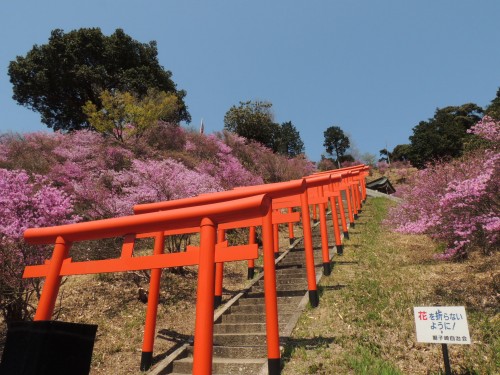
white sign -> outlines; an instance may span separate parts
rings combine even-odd
[[[456,306],[452,307],[446,306],[430,306],[425,307],[414,307],[414,314],[417,338],[417,342],[453,344],[471,344],[466,314],[464,306]]]

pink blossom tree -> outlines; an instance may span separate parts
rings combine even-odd
[[[317,163],[317,166],[318,170],[323,171],[327,171],[337,169],[338,167],[332,159],[324,156],[325,155],[322,155],[322,159]]]
[[[62,141],[64,137],[61,133],[34,132],[34,133],[21,134],[11,133],[0,135],[0,168],[13,169],[22,169],[39,174],[46,174],[51,168],[55,160],[53,151]]]
[[[232,148],[227,145],[213,135],[208,136],[216,146],[217,150],[213,160],[204,160],[198,165],[197,170],[202,173],[205,173],[215,178],[225,190],[240,186],[263,184],[263,179],[259,176],[253,174],[242,166],[239,160],[233,155]]]
[[[36,279],[23,280],[21,276],[25,266],[29,264],[42,263],[49,253],[50,249],[46,247],[37,247],[25,244],[22,237],[25,230],[30,227],[50,226],[69,223],[77,221],[79,217],[73,214],[72,202],[69,196],[57,188],[50,185],[47,180],[37,174],[31,177],[24,171],[20,170],[11,171],[4,169],[0,169],[0,309],[6,321],[15,320],[24,320],[30,318],[33,310],[30,302],[34,295],[39,295],[40,287],[40,280]]]
[[[427,234],[436,239],[445,243],[447,249],[439,258],[448,259],[465,258],[471,249],[479,247],[485,254],[499,248],[500,214],[500,191],[498,183],[500,179],[500,154],[497,149],[499,137],[499,123],[486,117],[471,129],[472,133],[492,141],[490,149],[476,151],[459,160],[437,163],[417,173],[411,178],[407,186],[399,189],[400,196],[404,199],[403,203],[391,210],[388,221],[398,232]]]
[[[500,122],[495,121],[494,119],[488,116],[485,116],[475,125],[470,128],[467,132],[468,133],[474,134],[491,142],[492,148],[497,148],[500,143]]]
[[[158,160],[151,160],[141,161],[136,159],[132,161],[132,166],[129,170],[125,170],[115,174],[113,184],[122,195],[116,199],[120,200],[121,210],[122,214],[131,214],[133,205],[141,203],[146,203],[191,197],[200,194],[224,190],[221,184],[213,177],[205,173],[189,169],[183,164],[172,159]]]
[[[386,173],[389,168],[389,164],[385,161],[378,161],[376,167],[377,168],[379,172],[383,175]]]
[[[232,149],[233,154],[245,168],[254,174],[262,177],[264,183],[280,182],[298,178],[305,176],[316,170],[315,165],[302,155],[292,158],[288,158],[282,155],[276,154],[261,144],[253,141],[248,140],[233,133],[228,132],[224,132],[219,135],[226,145]]]
[[[364,164],[363,162],[358,160],[353,160],[355,161],[345,161],[341,162],[341,168],[343,168],[355,166],[359,165]]]

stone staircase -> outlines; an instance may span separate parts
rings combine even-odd
[[[216,375],[231,374],[267,375],[267,352],[265,327],[265,309],[263,288],[264,274],[260,273],[255,278],[251,286],[243,292],[235,296],[215,313],[213,359],[212,373]],[[280,346],[284,346],[309,300],[307,290],[305,259],[304,250],[299,239],[287,250],[282,252],[276,261],[276,275],[278,302],[278,310],[280,329]],[[185,345],[170,355],[155,367],[148,375],[169,375],[191,374],[193,362],[193,342]],[[314,222],[312,234],[313,238],[316,279],[318,283],[322,276],[323,266],[321,251],[321,237],[319,229],[319,222]],[[334,238],[330,212],[328,216],[328,233],[330,253],[330,258],[335,253]],[[341,228],[341,233],[346,232],[348,228]],[[344,206],[347,211],[347,202],[344,201]],[[354,227],[354,222],[347,225]]]
[[[214,325],[213,374],[267,374],[267,358],[265,312],[263,285],[265,275],[260,274],[257,278],[256,282],[227,309],[216,321]],[[304,250],[301,248],[288,250],[279,257],[276,266],[278,305],[281,344],[283,345],[283,338],[289,335],[308,300]],[[171,363],[165,371],[157,374],[192,374],[193,345],[189,345],[180,356]],[[318,247],[314,252],[317,273],[321,272],[322,266],[321,251]]]

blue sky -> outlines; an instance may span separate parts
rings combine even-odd
[[[500,84],[500,0],[327,0],[307,1],[281,0],[268,1],[218,0],[211,1],[171,0],[131,1],[127,0],[45,1],[25,0],[21,1],[3,1],[0,6],[0,132],[12,131],[23,132],[46,130],[38,114],[16,104],[7,73],[8,63],[18,55],[24,55],[36,44],[46,44],[51,30],[58,28],[68,31],[84,27],[99,27],[108,36],[118,27],[140,42],[157,41],[160,63],[171,72],[178,87],[187,91],[186,101],[193,120],[191,126],[198,127],[203,117],[207,133],[222,130],[224,115],[231,106],[247,100],[266,100],[272,102],[276,122],[292,121],[300,133],[310,160],[318,161],[323,152],[324,130],[335,124],[348,133],[358,152],[378,154],[380,149],[407,142],[413,128],[420,121],[432,117],[436,108],[473,102],[485,107],[493,99]]]

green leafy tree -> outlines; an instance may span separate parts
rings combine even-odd
[[[102,109],[100,94],[106,90],[111,91],[129,92],[140,98],[144,97],[150,88],[176,95],[178,99],[176,121],[190,121],[190,117],[183,99],[187,93],[182,90],[177,90],[176,85],[171,79],[172,73],[161,66],[158,61],[156,42],[140,43],[118,29],[110,36],[104,36],[99,28],[84,28],[66,33],[59,29],[52,31],[48,43],[40,46],[36,45],[24,56],[19,56],[9,64],[8,72],[13,88],[13,98],[21,105],[40,113],[42,122],[55,130],[76,130],[91,127],[82,108],[89,101],[95,104],[98,110]]]
[[[331,126],[324,131],[324,145],[328,154],[334,157],[336,161],[339,168],[340,168],[341,157],[345,154],[346,150],[350,147],[350,143],[349,139],[345,134],[341,128],[337,126]]]
[[[127,92],[123,93],[118,91],[113,92],[105,91],[100,95],[100,100],[103,108],[98,109],[97,105],[89,101],[86,104],[83,108],[83,112],[87,115],[88,121],[93,128],[101,133],[112,136],[122,142],[126,139],[132,137],[139,138],[147,129],[156,125],[160,120],[175,118],[178,112],[178,99],[176,95],[150,89],[147,95],[141,99]]]
[[[497,91],[496,96],[491,102],[489,106],[487,108],[485,112],[485,114],[489,116],[498,121],[500,121],[500,87]]]
[[[280,130],[278,124],[274,123],[274,117],[271,109],[272,103],[264,101],[248,101],[244,102],[240,102],[238,106],[232,106],[226,113],[224,119],[224,128],[227,130],[247,139],[256,141],[275,151],[277,148],[277,137]]]
[[[275,152],[290,157],[296,157],[304,152],[304,144],[297,129],[290,121],[280,124],[274,122],[274,116],[272,110],[272,103],[265,101],[248,101],[244,102],[240,102],[238,106],[232,106],[226,113],[224,119],[224,129],[231,132],[235,133],[244,138],[258,142]]]
[[[457,157],[462,154],[464,143],[469,136],[466,132],[470,127],[480,120],[480,115],[483,111],[482,108],[472,103],[468,103],[461,106],[451,106],[436,110],[434,117],[426,121],[421,121],[418,125],[413,128],[413,135],[410,136],[411,148],[408,157],[414,167],[423,168],[428,163],[437,160],[444,160]]]
[[[281,124],[277,137],[277,152],[283,155],[286,155],[290,157],[295,157],[299,155],[304,153],[304,144],[302,140],[301,141],[300,133],[290,121]]]
[[[401,144],[395,146],[391,154],[391,160],[394,161],[408,161],[409,159],[408,155],[409,155],[411,150],[411,146],[408,144]]]
[[[345,154],[340,157],[339,158],[340,163],[350,162],[351,163],[355,162],[355,158],[351,155],[349,154]]]
[[[379,161],[384,161],[390,163],[390,161],[392,158],[392,154],[386,148],[379,150],[380,157]]]

